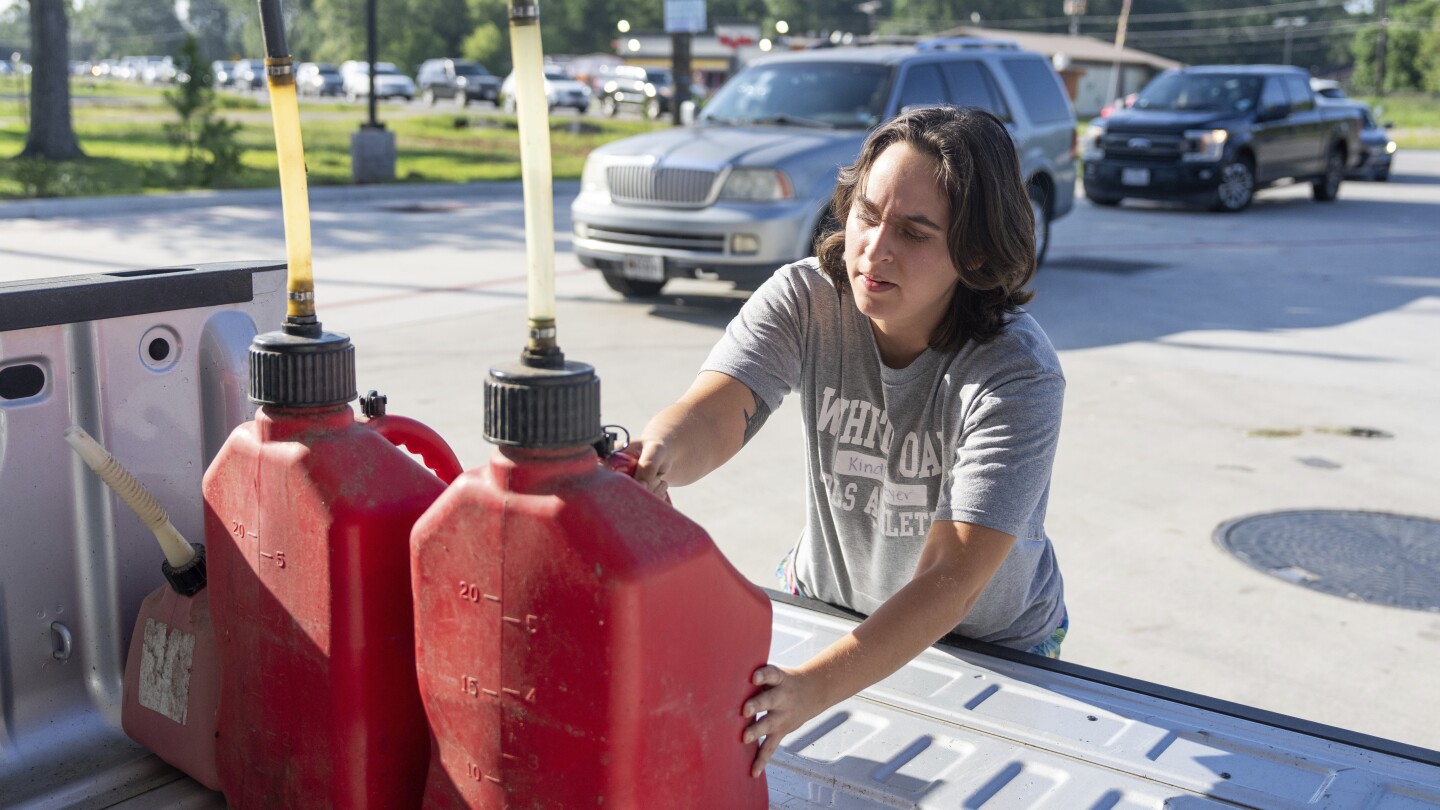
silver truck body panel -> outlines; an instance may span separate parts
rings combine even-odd
[[[127,781],[137,759],[163,780],[168,770],[123,735],[119,723],[122,669],[135,615],[144,596],[160,584],[161,554],[153,535],[70,451],[61,434],[70,424],[79,424],[103,443],[167,509],[175,525],[192,542],[203,541],[200,481],[205,467],[236,425],[254,415],[246,396],[248,344],[257,331],[277,329],[284,309],[284,264],[232,264],[136,271],[0,284],[0,436],[0,762],[0,806],[92,806]],[[25,385],[26,376],[39,380],[38,391]]]

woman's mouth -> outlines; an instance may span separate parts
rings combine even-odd
[[[894,283],[877,279],[867,274],[861,273],[858,277],[863,288],[869,292],[883,292],[892,289],[896,286]]]

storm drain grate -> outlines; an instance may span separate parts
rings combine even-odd
[[[1242,518],[1222,524],[1216,531],[1216,543],[1247,564],[1267,574],[1317,591],[1374,604],[1440,612],[1440,521],[1385,513],[1330,510],[1304,510],[1269,513]]]

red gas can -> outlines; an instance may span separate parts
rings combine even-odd
[[[221,790],[216,763],[216,711],[220,682],[219,667],[210,614],[210,590],[205,588],[192,595],[181,594],[168,584],[149,594],[142,603],[127,658],[123,682],[122,727],[128,736],[152,749],[158,756],[212,790]]]
[[[428,733],[416,683],[408,540],[414,522],[444,489],[444,483],[372,428],[358,422],[346,401],[354,396],[353,378],[325,393],[327,373],[316,374],[320,390],[257,395],[256,388],[285,387],[286,374],[275,374],[268,384],[255,356],[275,333],[258,337],[252,351],[251,396],[261,402],[341,399],[339,404],[292,408],[264,405],[254,421],[236,428],[207,471],[203,485],[213,619],[222,667],[217,753],[221,786],[232,808],[401,808],[418,806],[425,776]]]
[[[767,659],[771,622],[770,601],[732,567],[701,528],[628,478],[601,465],[584,429],[566,439],[562,430],[537,443],[560,447],[502,446],[488,466],[462,475],[416,525],[412,541],[418,672],[433,738],[424,806],[434,808],[638,808],[643,810],[764,808],[768,804],[766,781],[749,776],[757,746],[743,744],[741,706],[754,689],[748,678]],[[507,429],[487,413],[487,438],[504,442]]]

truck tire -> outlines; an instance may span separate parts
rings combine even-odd
[[[1244,210],[1252,203],[1255,187],[1255,178],[1253,160],[1247,156],[1240,156],[1220,169],[1221,181],[1217,188],[1212,210],[1229,213],[1234,213]]]
[[[1086,198],[1092,204],[1103,207],[1117,207],[1120,203],[1122,198],[1116,197],[1099,196],[1087,193]]]
[[[1338,196],[1338,192],[1345,173],[1345,156],[1341,149],[1332,147],[1329,153],[1325,174],[1313,181],[1312,187],[1314,200],[1318,202],[1333,202]]]
[[[657,282],[628,279],[618,273],[603,271],[603,277],[607,285],[613,290],[630,299],[647,298],[652,298],[659,295],[665,282]]]
[[[1043,264],[1048,249],[1050,238],[1050,213],[1049,196],[1044,186],[1039,183],[1032,182],[1029,187],[1029,197],[1035,223],[1035,265],[1037,269]]]

